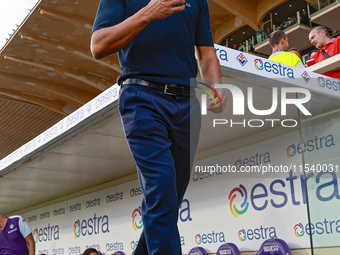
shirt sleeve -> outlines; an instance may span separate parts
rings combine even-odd
[[[107,27],[110,27],[118,24],[122,22],[125,18],[125,1],[123,0],[101,0],[98,8],[97,13],[92,30],[92,33],[97,30]]]
[[[19,216],[18,215],[19,219],[19,223],[18,221],[19,227],[20,232],[24,238],[26,238],[30,233],[31,235],[32,231],[30,227],[23,217]]]
[[[201,7],[199,11],[198,24],[196,32],[195,45],[198,46],[212,46],[214,45],[213,40],[210,21],[209,9],[207,0],[202,0]]]

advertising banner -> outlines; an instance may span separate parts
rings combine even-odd
[[[202,246],[209,252],[215,253],[219,246],[226,242],[233,242],[243,251],[257,251],[264,240],[275,237],[285,240],[292,249],[310,247],[310,234],[316,239],[314,245],[320,247],[339,246],[340,220],[336,210],[339,197],[338,183],[339,179],[338,162],[339,124],[335,122],[326,122],[315,126],[310,130],[303,130],[303,140],[297,130],[277,137],[201,160],[195,162],[189,186],[179,211],[179,226],[183,253],[188,253],[192,247]],[[143,194],[136,180],[25,214],[24,216],[33,229],[38,253],[53,254],[79,254],[89,247],[93,247],[105,254],[111,254],[119,250],[131,255],[136,246],[143,227],[140,204]],[[307,210],[307,195],[310,202],[311,213],[311,225],[308,224]],[[308,169],[306,173],[308,189],[307,194],[303,170]],[[305,161],[301,160],[304,151]]]

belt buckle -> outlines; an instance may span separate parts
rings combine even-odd
[[[177,96],[176,95],[178,94],[174,93],[168,92],[168,85],[175,85],[173,84],[165,84],[164,90],[163,93],[167,95]]]

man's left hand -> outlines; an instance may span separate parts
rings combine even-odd
[[[224,110],[226,106],[227,100],[227,95],[226,91],[222,88],[219,88],[215,89],[221,99],[222,105],[218,99],[217,95],[215,95],[216,106],[214,102],[211,97],[210,99],[211,101],[208,103],[207,110],[212,112],[215,113],[222,113]]]

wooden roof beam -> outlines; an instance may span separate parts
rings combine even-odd
[[[257,13],[256,15],[257,6],[256,4],[250,1],[230,0],[211,0],[222,7],[232,13],[236,16],[240,18],[251,27],[256,30],[257,30]]]
[[[64,102],[60,102],[43,98],[37,96],[31,95],[13,90],[0,88],[0,95],[2,95],[22,101],[42,106],[66,116],[73,112],[73,111],[77,109],[78,108],[73,105],[69,105]]]
[[[4,55],[4,59],[36,67],[53,72],[57,72],[86,84],[87,85],[95,89],[95,93],[97,94],[103,91],[109,87],[112,83],[112,81],[110,85],[110,81],[106,81],[106,84],[103,83],[100,78],[94,78],[91,80],[86,77],[91,75],[89,74],[86,75],[83,71],[75,70],[70,68],[66,68],[41,61],[35,60],[29,60],[21,59],[17,57],[7,56],[9,55]],[[95,81],[92,80],[95,79]]]
[[[76,105],[80,106],[86,103],[95,97],[95,95],[83,90],[80,90],[66,85],[60,84],[47,80],[42,80],[30,77],[14,74],[0,72],[0,78],[13,82],[21,83],[26,85],[31,86],[37,89],[43,89],[48,91],[54,94],[61,96],[65,98],[65,102]]]
[[[76,56],[81,57],[105,67],[106,67],[119,73],[121,72],[121,71],[120,67],[116,64],[110,64],[107,62],[102,60],[98,60],[93,58],[90,52],[90,50],[85,50],[78,47],[73,46],[69,44],[61,43],[63,42],[51,41],[51,40],[34,37],[21,34],[20,37],[22,39],[28,40],[40,43],[41,44],[49,46],[49,47],[63,51],[69,54],[78,55]]]
[[[45,15],[59,20],[65,21],[74,25],[78,26],[82,26],[88,29],[92,30],[92,27],[94,22],[95,21],[90,19],[81,17],[67,13],[57,12],[54,10],[50,10],[43,8],[45,9],[40,9],[39,12],[41,15]]]

